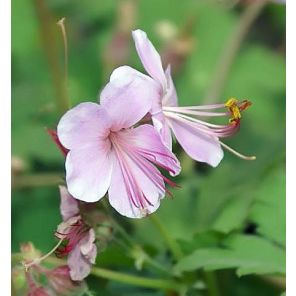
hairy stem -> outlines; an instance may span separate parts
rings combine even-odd
[[[162,236],[166,244],[172,253],[174,257],[177,261],[181,259],[183,256],[182,250],[174,238],[172,238],[170,234],[166,229],[158,218],[155,214],[153,214],[149,216],[150,220],[158,230]]]

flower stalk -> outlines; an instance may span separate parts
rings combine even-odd
[[[94,267],[91,272],[92,275],[119,282],[142,287],[149,288],[167,290],[180,290],[182,289],[182,285],[176,281],[163,279],[154,279],[137,276],[125,274],[123,273],[112,271],[106,269],[95,267]]]
[[[94,276],[127,284],[137,286],[148,288],[166,290],[176,290],[178,291],[182,290],[183,286],[182,284],[176,281],[168,279],[155,279],[138,276],[131,275],[115,271],[113,271],[103,268],[93,267],[90,274]],[[51,256],[44,259],[45,262],[52,265],[62,265],[67,264],[65,260]],[[12,256],[12,261],[18,262],[22,260],[22,254],[18,253],[14,253]]]
[[[176,241],[170,234],[163,225],[156,215],[150,215],[149,217],[151,222],[152,222],[162,236],[167,246],[170,250],[172,253],[172,254],[177,261],[181,259],[183,257],[183,253],[180,247]]]

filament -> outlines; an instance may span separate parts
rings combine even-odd
[[[46,254],[39,258],[34,259],[34,260],[27,264],[28,263],[23,263],[23,265],[25,269],[26,273],[28,271],[31,266],[38,264],[45,259],[55,252],[61,244],[63,242],[64,238],[60,239],[56,246],[50,251]]]
[[[222,146],[229,151],[238,157],[244,160],[255,160],[256,158],[256,156],[246,156],[238,152],[230,147],[224,143],[220,141],[219,142],[221,145]]]

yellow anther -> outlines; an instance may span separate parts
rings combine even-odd
[[[237,120],[241,118],[240,106],[239,108],[238,104],[239,102],[238,100],[234,98],[230,98],[225,104],[225,107],[227,107],[232,115],[230,121],[232,123]]]
[[[233,107],[235,104],[236,106],[239,101],[235,98],[230,98],[230,100],[229,98],[225,104],[225,108],[226,107],[230,108]]]

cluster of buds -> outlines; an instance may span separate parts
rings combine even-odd
[[[31,243],[23,244],[21,247],[25,277],[27,284],[27,295],[34,296],[70,295],[70,292],[84,291],[88,288],[83,280],[90,273],[92,264],[94,264],[96,259],[97,253],[96,238],[100,237],[100,244],[101,248],[108,243],[112,235],[112,226],[107,217],[95,208],[95,205],[89,205],[78,201],[72,197],[64,186],[60,186],[60,192],[61,200],[60,209],[63,220],[58,226],[55,235],[58,241],[55,247],[45,255],[41,256],[39,251],[36,250]],[[44,266],[43,262],[49,259],[54,254],[59,258],[63,258],[67,257],[67,265],[58,266],[50,269]],[[19,272],[16,268],[13,273],[18,274]],[[84,219],[86,210],[89,215]],[[46,284],[40,279],[45,278]],[[54,264],[59,263],[59,260]]]
[[[19,278],[24,278],[26,285],[24,286],[18,287],[18,291],[21,291],[23,295],[25,294],[29,296],[47,296],[64,295],[81,294],[88,289],[86,283],[83,281],[73,281],[70,275],[70,268],[66,265],[62,265],[51,268],[49,268],[42,263],[45,257],[40,257],[40,252],[36,250],[32,243],[25,243],[21,245],[21,253],[23,260],[23,265],[25,268],[14,267],[12,271],[12,281],[16,286]]]

